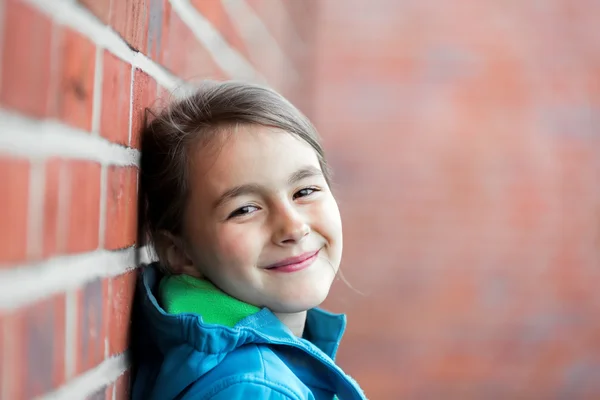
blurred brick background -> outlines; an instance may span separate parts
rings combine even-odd
[[[474,2],[315,0],[0,0],[0,398],[127,399],[127,346],[131,295],[138,262],[135,246],[138,134],[145,106],[158,106],[185,87],[185,82],[206,78],[235,78],[268,83],[286,95],[313,120],[321,132],[335,173],[336,189],[345,223],[344,276],[357,291],[338,281],[326,307],[349,314],[349,325],[338,361],[358,381],[371,399],[594,399],[600,397],[600,183],[600,3],[593,1]]]
[[[372,399],[584,399],[600,398],[600,125],[600,30],[595,29],[600,3],[591,1],[499,2],[372,1],[351,0],[343,3],[324,1],[319,3],[315,102],[312,115],[325,137],[335,170],[345,227],[344,271],[348,282],[367,296],[358,296],[341,284],[329,304],[349,314],[349,331],[339,360],[363,385]]]

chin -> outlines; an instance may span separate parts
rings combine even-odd
[[[313,287],[309,290],[305,291],[299,296],[290,297],[288,293],[287,298],[281,298],[280,301],[274,302],[273,307],[269,307],[273,312],[282,313],[294,313],[303,312],[321,305],[328,296],[331,285],[327,285],[326,287]]]

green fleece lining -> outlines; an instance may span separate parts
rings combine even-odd
[[[202,315],[202,320],[206,323],[223,325],[229,327],[233,327],[242,319],[258,312],[260,308],[231,297],[206,280],[199,279],[186,275],[165,276],[161,281],[159,287],[159,293],[162,306],[168,314],[192,313]]]

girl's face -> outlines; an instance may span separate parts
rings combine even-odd
[[[339,267],[342,251],[342,229],[338,206],[323,175],[316,153],[308,144],[288,133],[271,128],[249,125],[239,127],[230,135],[219,135],[217,146],[210,146],[193,153],[193,162],[190,168],[190,196],[184,219],[184,233],[185,251],[193,272],[208,279],[225,292],[243,301],[281,313],[301,312],[319,305],[326,297]]]

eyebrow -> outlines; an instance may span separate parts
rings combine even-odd
[[[263,191],[261,186],[254,183],[246,184],[233,187],[227,190],[215,201],[214,206],[215,209],[219,207],[226,202],[236,197],[251,194],[259,193]],[[316,176],[324,176],[320,169],[313,166],[307,166],[302,168],[301,168],[292,174],[288,179],[288,184],[293,184],[303,179]]]
[[[219,207],[226,202],[236,197],[251,194],[255,194],[260,192],[261,190],[260,186],[256,184],[243,184],[245,185],[236,186],[227,190],[215,201],[214,206],[215,209]]]
[[[306,166],[293,173],[289,178],[288,181],[289,184],[293,184],[303,179],[311,177],[320,176],[324,176],[320,169],[313,166]]]

